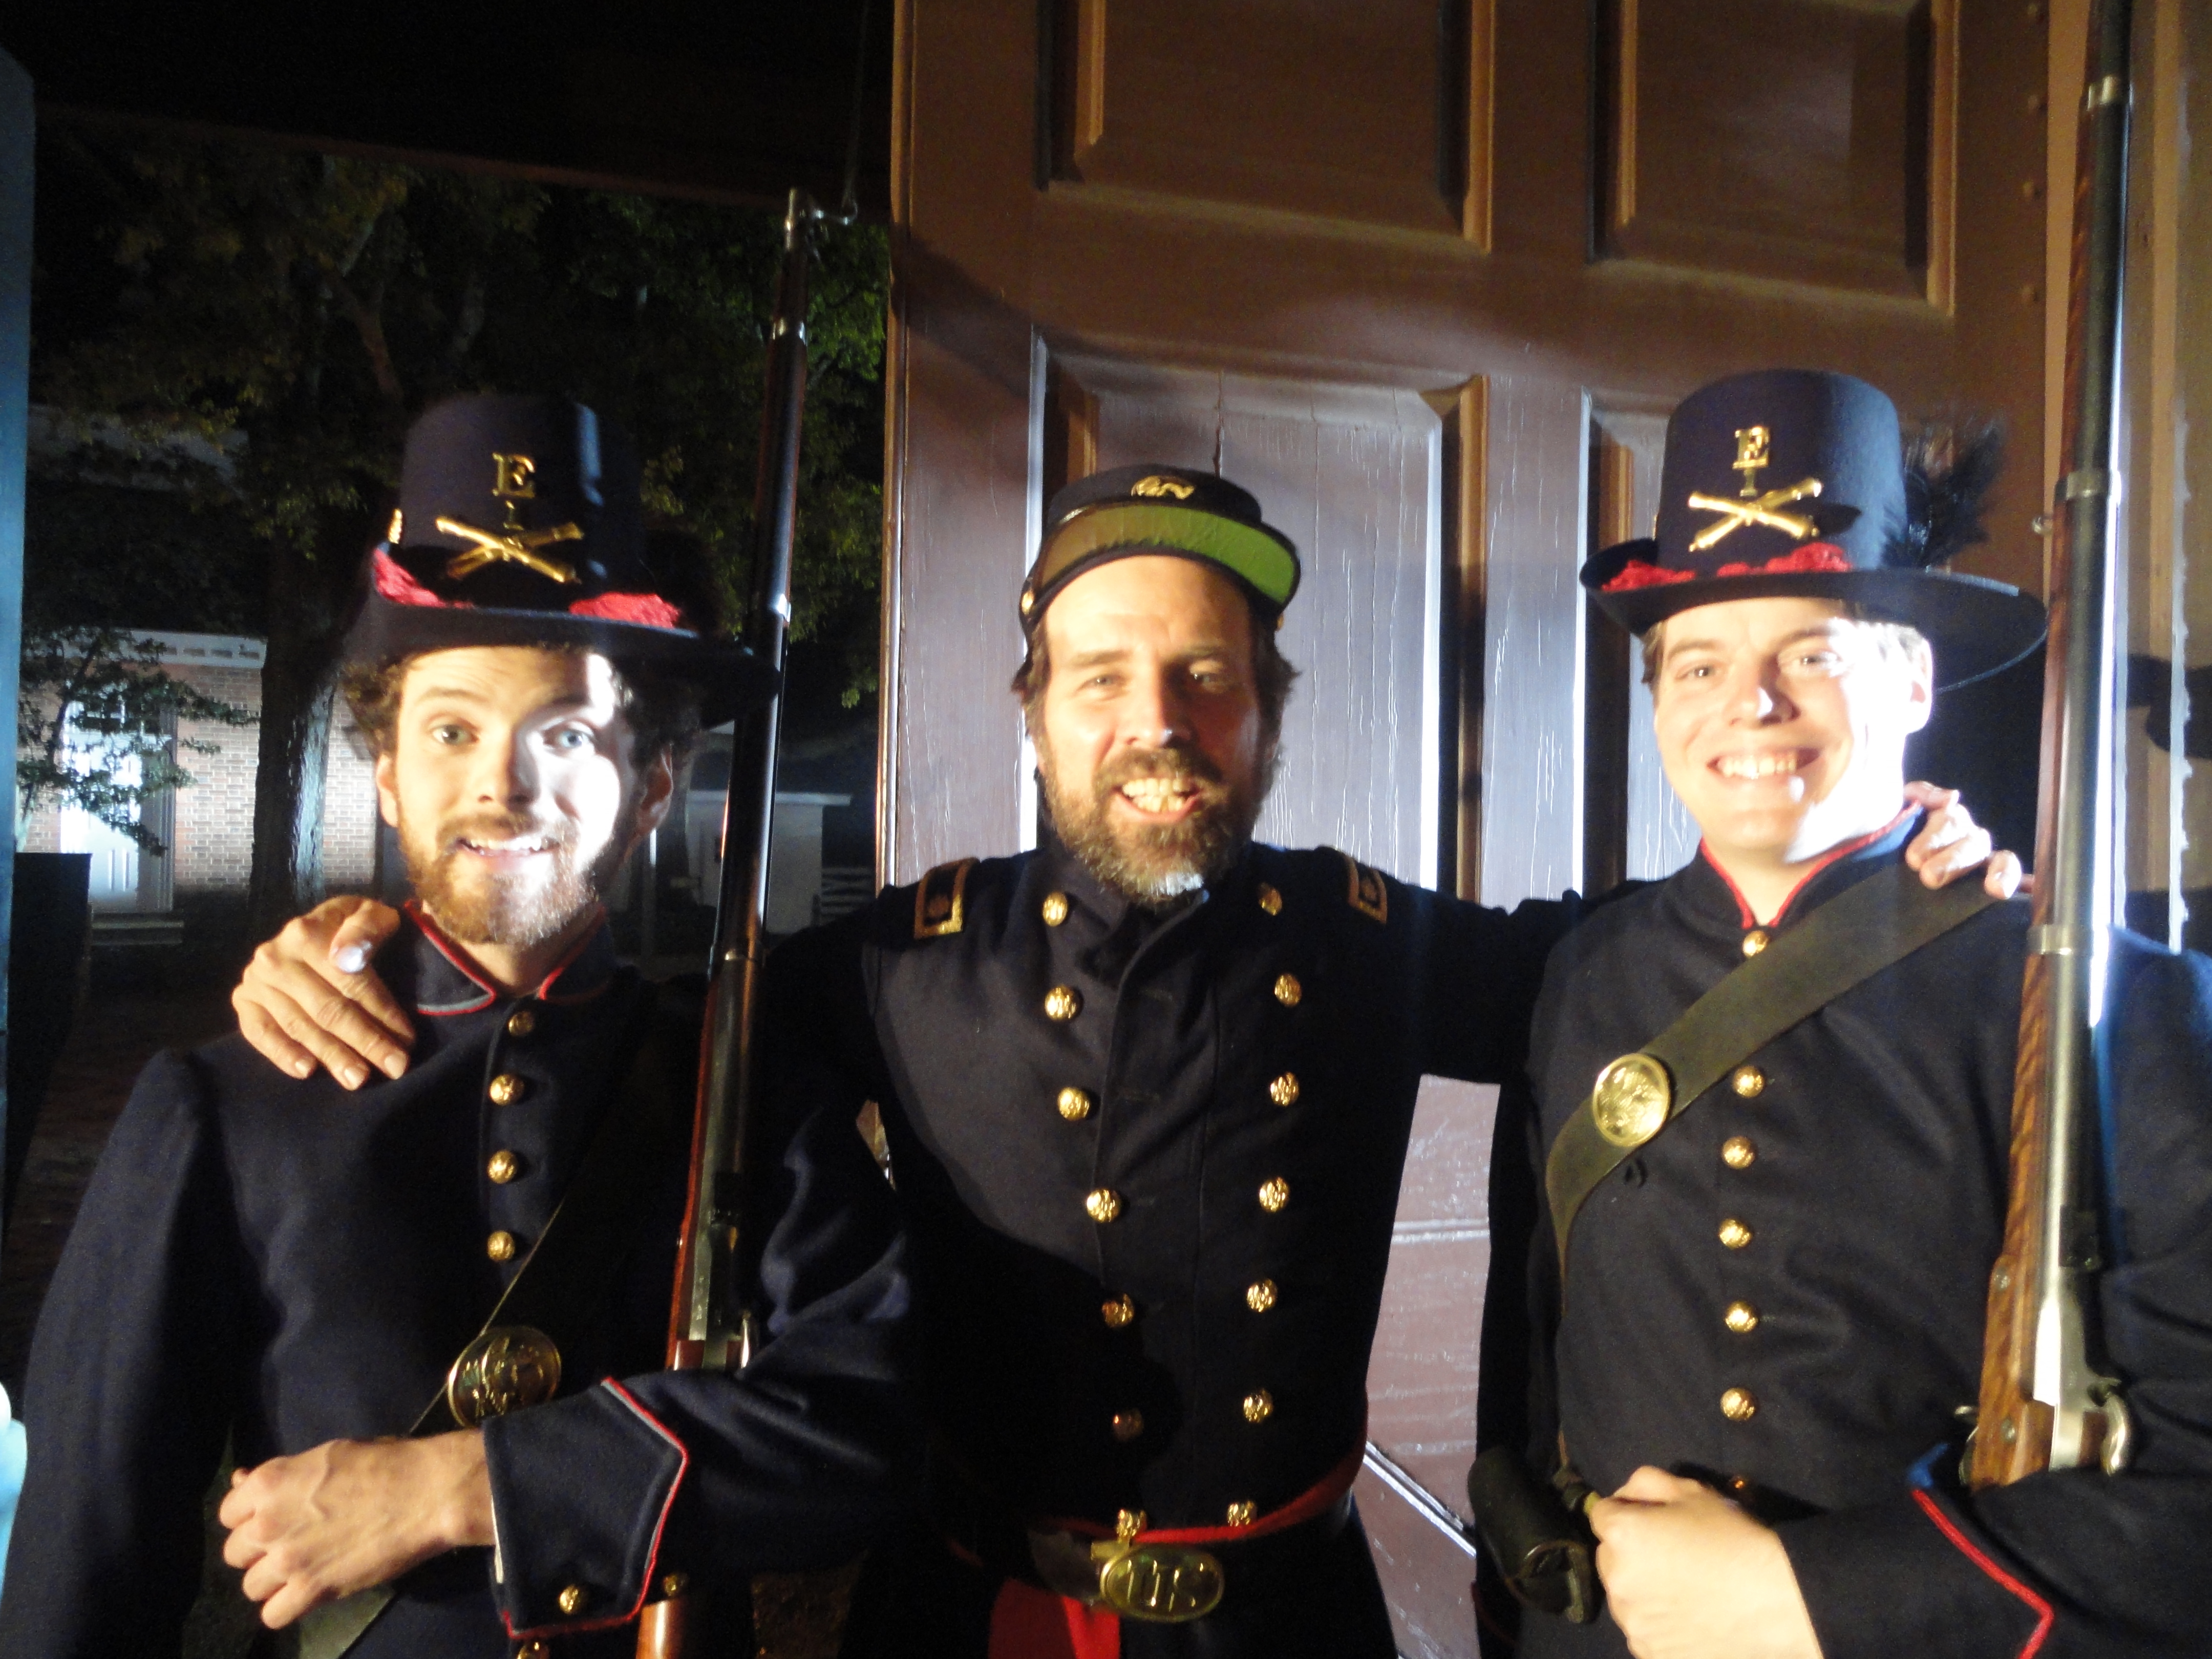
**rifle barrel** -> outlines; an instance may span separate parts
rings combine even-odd
[[[756,1299],[748,1267],[756,1249],[745,1229],[744,1198],[757,1120],[750,1041],[766,951],[766,911],[781,706],[781,690],[739,715],[732,733],[732,750],[689,1206],[681,1246],[670,1345],[671,1368],[743,1366],[757,1339]],[[815,207],[803,191],[793,190],[787,206],[781,269],[769,348],[751,541],[750,642],[757,658],[781,674],[789,617],[800,436],[806,376],[805,318]]]
[[[2128,154],[2130,0],[2100,0],[2091,21],[2088,66],[2078,144],[2061,451],[2069,468],[2058,485],[2045,688],[2044,785],[2037,847],[2038,887],[2023,998],[2013,1121],[2010,1198],[2003,1251],[1992,1273],[1972,1479],[1977,1486],[2012,1481],[2045,1468],[2113,1460],[2124,1450],[2124,1412],[2094,1364],[2092,1279],[2101,1266],[2096,1021],[2115,882],[2111,790],[2116,591],[2109,575]]]

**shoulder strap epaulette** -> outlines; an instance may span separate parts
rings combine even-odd
[[[966,880],[978,860],[969,858],[937,866],[924,875],[916,888],[914,937],[920,939],[960,933],[964,925],[964,902]]]
[[[1387,923],[1389,917],[1388,892],[1384,877],[1380,871],[1359,863],[1349,855],[1339,852],[1346,867],[1348,903],[1352,909],[1379,923]]]

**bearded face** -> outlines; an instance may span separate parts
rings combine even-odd
[[[627,851],[628,837],[611,833],[595,848],[583,848],[579,827],[572,822],[540,822],[516,813],[477,814],[421,826],[412,822],[403,808],[398,835],[411,883],[421,901],[447,933],[459,943],[527,950],[565,934],[584,913],[602,902]]]
[[[551,953],[589,925],[632,840],[665,811],[672,781],[665,758],[637,765],[617,675],[604,656],[523,647],[480,647],[427,653],[408,665],[389,749],[378,758],[380,806],[398,836],[416,895],[439,926],[504,982],[526,982]]]
[[[1192,748],[1168,747],[1116,751],[1079,784],[1063,775],[1047,736],[1036,744],[1039,769],[1052,819],[1063,842],[1104,887],[1136,903],[1152,907],[1200,888],[1227,872],[1249,838],[1265,796],[1266,779],[1248,775],[1232,784],[1212,760]],[[1142,817],[1118,810],[1123,802],[1136,804]]]
[[[1251,611],[1239,588],[1217,568],[1175,556],[1133,556],[1103,563],[1070,581],[1042,618],[1049,672],[1027,713],[1048,805],[1060,838],[1105,887],[1139,904],[1157,905],[1215,881],[1234,863],[1251,833],[1273,773],[1273,750],[1265,737],[1255,672]]]

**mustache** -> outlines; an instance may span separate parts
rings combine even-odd
[[[1220,788],[1225,781],[1222,770],[1203,754],[1193,750],[1169,748],[1122,751],[1113,755],[1099,766],[1093,776],[1094,793],[1102,798],[1129,782],[1143,779],[1192,781]]]
[[[450,822],[442,826],[436,842],[441,853],[448,855],[459,850],[461,842],[494,843],[533,838],[544,840],[555,851],[564,850],[574,845],[574,826],[563,821],[544,821],[528,815],[495,812],[479,814]]]

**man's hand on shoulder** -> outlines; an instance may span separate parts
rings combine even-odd
[[[1930,889],[1940,888],[1978,868],[1984,869],[1984,885],[1991,896],[2006,900],[2022,887],[2024,878],[2019,856],[2009,850],[1994,850],[1990,832],[1976,823],[1957,792],[1922,781],[1906,784],[1905,799],[1928,813],[1925,823],[1905,851],[1905,860]]]
[[[373,1067],[396,1079],[406,1072],[414,1035],[411,1023],[380,979],[367,967],[374,952],[401,926],[400,912],[368,898],[343,896],[325,901],[258,948],[232,998],[244,1038],[265,1058],[294,1078],[310,1078],[319,1064],[349,1091],[362,1086]]]
[[[271,1630],[289,1625],[313,1607],[386,1583],[445,1550],[494,1543],[490,1490],[481,1432],[470,1431],[419,1438],[333,1442],[237,1473],[217,1514],[229,1534],[222,1552],[228,1564],[245,1570],[244,1593],[261,1606],[262,1622]]]
[[[1637,1469],[1614,1497],[1592,1504],[1589,1516],[1599,1543],[1596,1563],[1610,1609],[1636,1659],[1820,1659],[1820,1648],[1779,1536],[1709,1487],[1648,1467]]]

